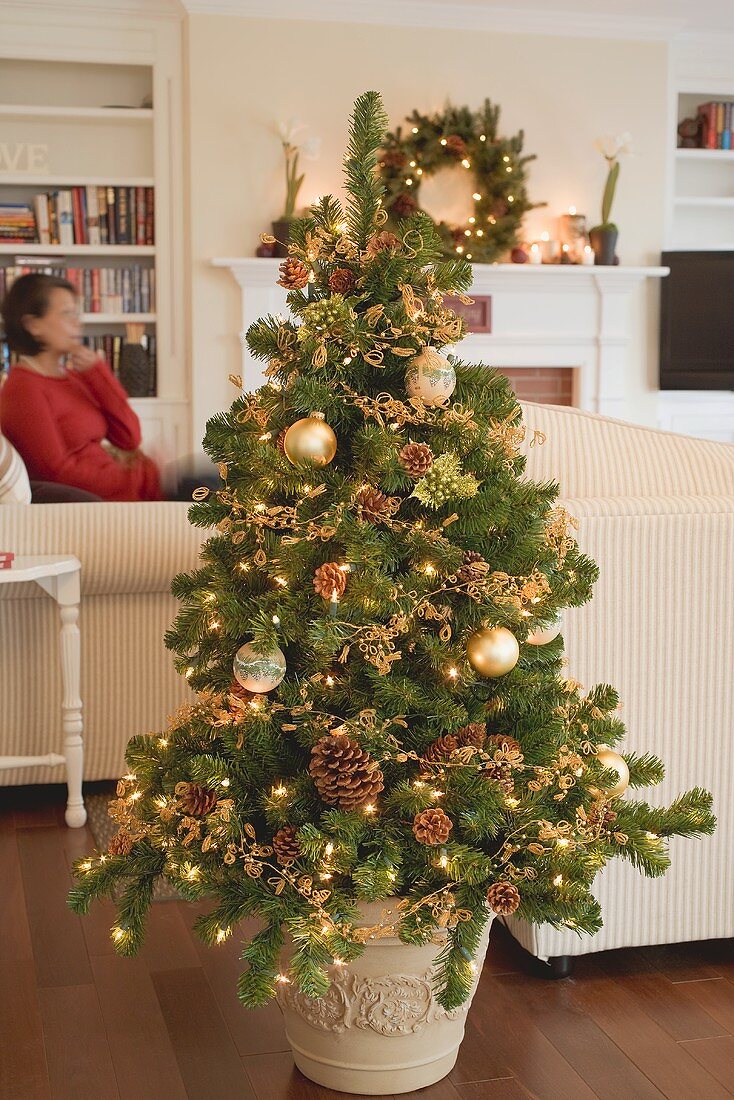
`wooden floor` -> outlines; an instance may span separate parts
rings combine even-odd
[[[213,950],[200,944],[191,933],[193,908],[178,902],[154,903],[146,946],[135,960],[118,959],[109,946],[112,906],[98,904],[88,918],[79,919],[66,908],[70,861],[94,848],[89,830],[67,830],[63,823],[63,789],[59,787],[0,788],[0,1099],[7,1100],[333,1100],[344,1096],[308,1083],[293,1067],[277,1006],[253,1013],[242,1010],[233,992],[240,965],[235,941]],[[713,1100],[734,1095],[734,949],[731,941],[611,952],[581,960],[572,979],[552,983],[535,974],[532,963],[497,923],[457,1064],[447,1081],[410,1096],[431,1100],[586,1100],[597,1097],[607,1100]]]

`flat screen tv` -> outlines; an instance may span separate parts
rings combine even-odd
[[[661,280],[660,387],[664,390],[734,390],[734,251],[672,251],[662,253],[662,263],[670,268],[670,274]]]

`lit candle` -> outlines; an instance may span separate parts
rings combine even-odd
[[[595,262],[595,258],[593,250],[590,245],[586,244],[584,247],[581,262],[585,265],[593,265]]]
[[[529,260],[530,264],[542,264],[542,255],[540,245],[536,242],[531,244],[529,251]]]
[[[541,242],[540,247],[541,249],[542,261],[549,264],[558,262],[561,250],[560,242],[551,240],[549,232],[545,231],[541,235]]]

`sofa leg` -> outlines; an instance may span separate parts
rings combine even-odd
[[[575,960],[573,956],[563,955],[549,958],[547,964],[544,966],[543,971],[546,977],[551,980],[556,980],[566,978],[571,976],[574,970]]]

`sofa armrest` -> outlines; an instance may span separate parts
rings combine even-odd
[[[196,567],[201,545],[208,536],[208,532],[190,525],[187,514],[189,506],[186,502],[110,502],[90,504],[7,505],[0,508],[0,549],[13,551],[16,555],[51,554],[74,554],[82,562],[82,592],[88,594],[131,594],[147,592],[167,592],[175,574]]]

